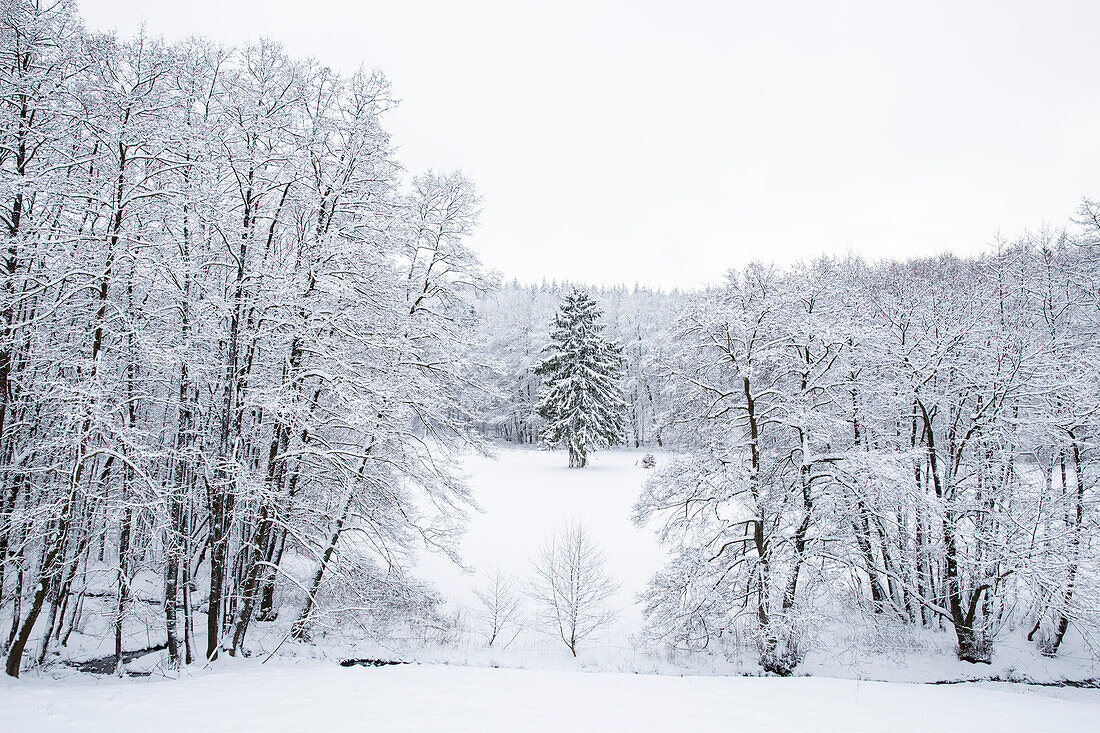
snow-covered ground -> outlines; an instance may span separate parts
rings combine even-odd
[[[275,661],[262,666],[255,662],[236,664],[177,680],[88,680],[60,682],[0,682],[0,729],[7,731],[266,731],[565,731],[785,731],[960,731],[976,732],[1092,731],[1100,720],[1100,694],[1093,690],[1053,690],[1015,685],[920,685],[819,678],[684,677],[419,665],[374,668],[342,668],[332,663]]]
[[[611,603],[617,620],[594,642],[602,646],[626,644],[630,636],[640,630],[643,615],[636,597],[665,558],[653,531],[636,528],[631,521],[632,507],[650,470],[640,467],[645,451],[605,451],[594,454],[585,470],[568,469],[566,453],[526,449],[501,448],[493,458],[472,456],[465,459],[464,468],[482,512],[473,515],[460,551],[469,573],[439,555],[427,555],[421,562],[420,574],[460,607],[473,610],[478,605],[472,589],[496,567],[514,575],[521,585],[531,574],[531,560],[546,537],[568,521],[581,521],[604,550],[608,577],[621,584]],[[528,628],[515,643],[520,646],[540,645],[540,638]],[[658,453],[657,461],[666,459]]]

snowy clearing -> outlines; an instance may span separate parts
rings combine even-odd
[[[710,730],[923,731],[1077,731],[1094,730],[1100,711],[1100,692],[1089,690],[1055,690],[1057,698],[1041,688],[1002,684],[994,689],[972,685],[938,686],[816,678],[681,677],[452,667],[432,665],[371,668],[284,662],[235,666],[178,680],[104,680],[62,684],[6,682],[0,688],[5,730],[15,731],[193,731],[310,730],[461,731],[562,731],[571,730],[632,731]]]
[[[463,463],[475,500],[483,511],[473,514],[459,552],[470,570],[470,574],[439,555],[427,555],[422,559],[420,575],[437,586],[444,596],[469,609],[478,605],[472,590],[477,581],[496,566],[522,580],[531,574],[531,560],[546,537],[568,520],[580,520],[604,550],[608,575],[621,584],[612,601],[617,618],[615,623],[598,641],[602,644],[618,644],[640,629],[643,614],[635,598],[665,559],[654,532],[636,527],[631,521],[632,507],[649,472],[640,465],[646,451],[615,450],[596,453],[585,470],[568,469],[566,452],[500,448],[494,457],[468,456]],[[546,642],[547,637],[527,632],[516,642],[520,644]],[[658,453],[658,461],[667,460]]]

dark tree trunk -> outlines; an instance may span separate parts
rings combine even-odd
[[[1075,508],[1072,516],[1074,532],[1071,542],[1072,558],[1067,574],[1067,580],[1061,603],[1057,613],[1053,635],[1045,646],[1043,653],[1049,656],[1056,656],[1070,625],[1069,609],[1073,601],[1079,562],[1081,538],[1084,517],[1085,493],[1079,443],[1071,430],[1072,450],[1075,479]],[[1067,479],[1063,463],[1063,486],[1065,487]]]
[[[115,670],[117,675],[121,676],[124,666],[123,651],[124,621],[130,597],[129,572],[129,562],[132,514],[131,507],[125,506],[122,523],[120,528],[118,568],[117,575],[118,588],[115,627]]]

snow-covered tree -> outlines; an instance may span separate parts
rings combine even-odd
[[[578,286],[601,305],[606,336],[621,345],[624,365],[621,387],[626,406],[624,442],[635,447],[664,445],[663,425],[667,404],[665,389],[667,382],[663,362],[668,349],[667,339],[686,295],[678,290],[666,291],[640,286],[585,286],[563,283],[522,284],[514,280],[491,289],[477,299],[479,349],[483,363],[476,380],[489,392],[478,412],[479,428],[484,434],[517,443],[537,443],[542,422],[536,411],[541,379],[534,373],[545,341],[545,323],[552,321],[562,298]]]
[[[620,386],[623,363],[620,345],[603,336],[604,325],[600,321],[601,313],[595,301],[584,291],[573,289],[562,301],[550,334],[550,342],[544,349],[545,356],[534,371],[545,380],[537,410],[545,422],[541,438],[552,447],[563,445],[569,450],[569,467],[584,468],[590,452],[622,443],[624,436],[624,402]]]
[[[760,664],[769,671],[788,675],[802,657],[801,630],[810,562],[822,549],[822,524],[835,495],[831,467],[838,455],[831,409],[838,397],[836,368],[844,343],[837,330],[829,327],[836,303],[829,297],[836,279],[827,262],[810,270],[786,274],[759,264],[729,275],[725,289],[702,296],[682,321],[681,351],[671,366],[676,379],[675,406],[688,454],[670,462],[648,481],[635,509],[640,522],[657,516],[664,520],[662,537],[675,551],[673,563],[660,574],[646,600],[652,617],[665,619],[665,632],[692,645],[708,641],[694,636],[701,628],[728,629],[746,620],[759,649]]]

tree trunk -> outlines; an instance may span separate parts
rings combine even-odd
[[[316,596],[320,588],[324,574],[334,552],[354,499],[354,491],[349,488],[342,512],[334,527],[328,543],[322,557],[321,563],[311,582],[308,594],[303,608],[293,627],[292,634],[295,639],[305,639],[308,632],[308,619],[315,603]]]
[[[52,583],[56,582],[56,577],[61,568],[61,560],[67,536],[72,507],[75,502],[76,487],[80,479],[79,468],[71,484],[53,535],[47,542],[48,551],[44,555],[39,574],[39,582],[27,615],[10,645],[6,662],[6,673],[10,676],[18,678],[23,654]]]
[[[124,668],[123,649],[124,621],[130,598],[130,589],[128,568],[129,562],[132,513],[131,508],[127,505],[124,510],[122,522],[120,529],[118,567],[117,576],[118,588],[115,627],[115,674],[122,677]]]
[[[1067,575],[1066,586],[1058,612],[1053,635],[1042,652],[1048,656],[1056,656],[1070,624],[1069,608],[1073,601],[1077,574],[1079,565],[1081,537],[1084,517],[1085,493],[1080,454],[1080,446],[1071,430],[1072,450],[1075,479],[1075,510],[1073,514],[1074,532],[1071,541],[1071,560]],[[1066,480],[1064,465],[1063,466],[1063,486]]]

